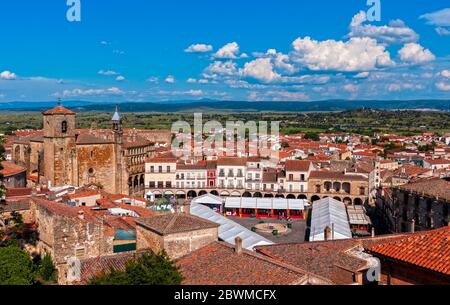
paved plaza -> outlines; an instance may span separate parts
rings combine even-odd
[[[256,232],[266,238],[276,243],[301,243],[305,242],[306,221],[301,219],[291,220],[292,225],[292,229],[289,233],[276,236],[272,234],[265,234],[260,232]],[[263,221],[267,223],[280,223],[285,224],[289,223],[286,220],[270,219],[242,218],[238,217],[228,217],[229,219],[234,221],[251,230],[253,227]]]

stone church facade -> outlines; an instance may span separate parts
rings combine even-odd
[[[54,187],[69,185],[80,187],[90,185],[96,186],[109,193],[116,194],[140,194],[144,192],[145,160],[153,155],[155,144],[137,131],[133,129],[125,131],[123,128],[122,119],[117,109],[111,121],[111,129],[96,129],[95,124],[89,129],[76,129],[76,113],[59,105],[53,109],[43,112],[43,130],[28,137],[17,138],[13,147],[13,159],[16,163],[26,167],[29,175],[34,177],[37,182]]]

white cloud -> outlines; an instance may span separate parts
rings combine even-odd
[[[97,72],[99,73],[98,74],[106,76],[111,76],[118,75],[119,73],[115,71],[109,70],[101,70]]]
[[[450,91],[450,83],[441,82],[438,82],[437,84],[436,82],[436,86],[439,90],[444,91]]]
[[[165,82],[168,83],[172,84],[176,82],[176,81],[174,77],[175,76],[170,75],[166,77]]]
[[[446,27],[438,27],[437,26],[436,31],[440,36],[446,36],[450,35],[450,27],[444,28]]]
[[[193,78],[188,78],[187,81],[187,83],[196,83],[197,81],[197,79]]]
[[[370,76],[370,72],[361,72],[357,74],[353,77],[355,78],[360,79],[366,78]]]
[[[185,49],[184,51],[188,53],[204,53],[209,52],[213,50],[213,46],[212,45],[202,44],[192,44],[192,45]]]
[[[404,46],[398,53],[402,61],[405,62],[413,64],[424,63],[432,61],[434,61],[436,58],[430,50],[426,49],[419,44],[415,43],[409,43],[404,45]]]
[[[216,61],[212,63],[205,69],[205,74],[204,76],[208,78],[216,78],[218,74],[219,75],[232,76],[237,74],[237,64],[232,61],[220,62],[222,61]]]
[[[124,93],[122,90],[116,87],[110,87],[112,88],[102,89],[78,89],[80,88],[69,90],[64,90],[62,94],[63,97],[87,96],[100,95],[120,95]],[[61,96],[61,94],[55,92],[54,96]]]
[[[190,90],[186,92],[186,94],[194,96],[199,96],[203,95],[203,91],[201,90]]]
[[[6,70],[6,71],[1,72],[0,75],[0,79],[9,80],[15,80],[17,77],[18,76],[14,73]]]
[[[376,40],[367,37],[361,38],[352,38],[347,42],[331,40],[321,41],[312,40],[310,37],[296,39],[293,43],[293,50],[291,53],[291,61],[314,71],[328,70],[352,72],[373,70],[377,68],[391,66],[394,64],[390,57],[390,53],[386,51],[385,46],[377,44]]]
[[[440,75],[446,78],[450,78],[450,70],[444,70],[440,72]]]
[[[159,83],[159,78],[155,76],[151,76],[153,77],[149,77],[147,80],[147,82],[156,84]]]
[[[389,25],[377,26],[370,24],[364,24],[367,20],[367,14],[363,11],[361,11],[353,17],[350,27],[350,33],[347,35],[350,37],[369,37],[375,39],[380,42],[390,44],[398,44],[402,43],[415,42],[419,40],[419,35],[415,31],[410,28],[406,26],[402,20],[394,20],[389,22]]]
[[[265,101],[269,100],[274,101],[301,101],[308,100],[309,96],[303,92],[297,92],[277,90],[268,90],[270,91],[262,92],[258,92],[254,91],[249,93],[249,99],[255,101]]]
[[[116,81],[124,81],[125,79],[125,77],[120,75],[116,77]]]
[[[425,14],[421,16],[420,15],[420,19],[425,19],[427,22],[427,24],[431,25],[436,27],[436,32],[440,35],[444,36],[445,35],[450,35],[450,8],[446,8],[432,13]]]
[[[424,86],[422,84],[404,83],[393,83],[387,85],[387,90],[390,92],[397,92],[407,90],[420,90],[424,89]]]
[[[246,63],[244,67],[241,72],[243,76],[248,77],[254,78],[261,81],[266,82],[272,82],[278,80],[281,76],[275,72],[270,58],[259,58],[247,63]]]
[[[208,79],[202,79],[198,80],[198,83],[202,84],[206,84],[210,82],[209,81]]]
[[[217,51],[214,55],[215,58],[224,59],[231,59],[244,58],[248,57],[247,54],[243,53],[244,54],[239,54],[240,52],[240,47],[236,42],[232,42],[225,45]]]

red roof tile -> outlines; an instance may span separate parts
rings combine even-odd
[[[310,165],[311,167],[311,163],[310,161],[294,160],[287,160],[285,166],[286,171],[294,171],[305,172],[309,171]]]
[[[184,278],[182,284],[189,285],[290,285],[302,283],[306,278],[306,272],[253,252],[243,249],[240,254],[237,254],[233,246],[222,242],[214,242],[179,259],[177,263]]]
[[[369,252],[376,256],[380,255],[386,257],[406,263],[438,272],[446,275],[450,275],[450,227],[444,227],[442,228],[425,232],[421,232],[389,240],[374,244],[364,248]]]
[[[0,174],[1,174],[5,177],[13,176],[24,172],[27,170],[25,168],[15,164],[15,163],[7,161],[5,161],[1,163],[1,164],[3,168],[4,169],[0,170]]]
[[[43,115],[75,115],[75,112],[72,111],[62,106],[56,106],[55,108],[48,110],[44,112],[43,111]]]
[[[213,222],[192,215],[184,214],[178,213],[180,214],[169,214],[160,216],[156,216],[151,218],[142,218],[136,220],[137,224],[142,226],[161,235],[173,234],[178,233],[205,229],[214,228],[218,227],[219,225]]]

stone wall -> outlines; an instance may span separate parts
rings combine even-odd
[[[81,186],[93,183],[101,185],[106,192],[111,193],[116,193],[116,178],[115,157],[114,144],[93,144],[91,145],[78,145],[77,148],[78,172],[78,181],[77,185]]]
[[[71,217],[55,214],[39,204],[33,203],[32,208],[35,220],[38,227],[38,237],[39,241],[37,247],[38,251],[42,256],[46,253],[50,254],[59,272],[60,282],[67,278],[67,263],[69,259],[74,258],[81,259],[97,257],[101,255],[113,254],[113,236],[106,234],[103,224],[97,221],[83,219],[79,217]]]
[[[137,249],[149,249],[156,253],[162,252],[163,248],[170,258],[175,259],[179,258],[218,240],[218,229],[216,228],[206,229],[179,233],[162,236],[138,224],[137,227]]]

